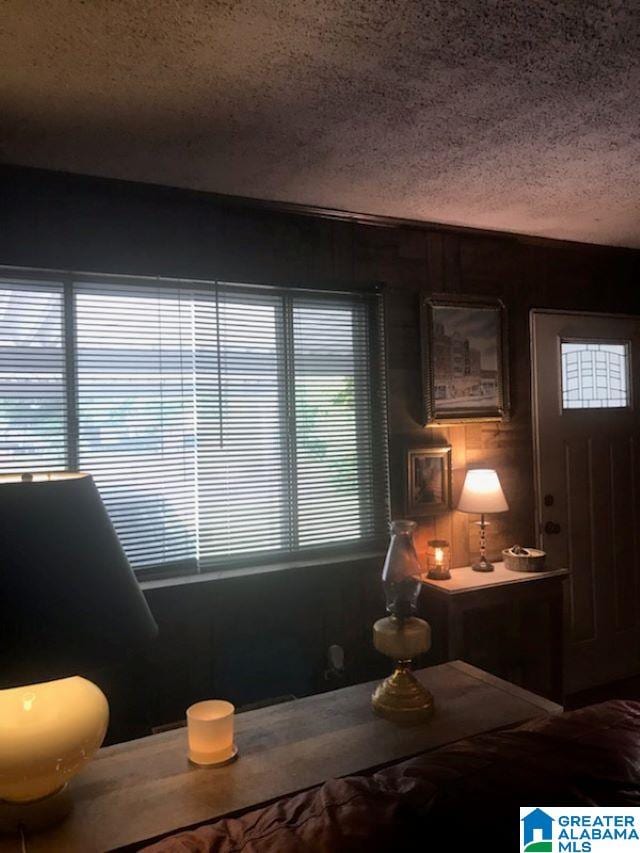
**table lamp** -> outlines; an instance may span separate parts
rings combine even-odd
[[[377,686],[372,696],[372,707],[377,714],[399,725],[412,725],[424,722],[433,713],[433,698],[411,671],[411,659],[428,651],[431,644],[431,629],[427,622],[415,616],[417,602],[421,588],[420,574],[421,569],[412,539],[417,524],[410,520],[396,520],[391,523],[391,540],[383,568],[382,578],[389,617],[377,620],[373,627],[374,646],[378,651],[394,660],[395,666],[393,673]]]
[[[66,784],[102,745],[108,722],[108,702],[100,689],[81,675],[132,653],[152,639],[158,631],[90,474],[58,472],[0,476],[0,829],[13,830],[22,827],[36,829],[60,819],[71,806]]]
[[[493,564],[486,559],[486,531],[485,514],[505,512],[509,508],[496,471],[492,469],[473,469],[467,471],[458,506],[459,510],[467,513],[480,514],[480,560],[472,565],[473,570],[481,572],[490,572],[494,570]]]

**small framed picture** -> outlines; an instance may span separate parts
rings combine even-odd
[[[476,299],[472,297],[435,296],[423,299],[421,306],[421,334],[422,346],[424,425],[476,421],[495,421],[509,419],[509,392],[506,308],[500,300]]]
[[[407,450],[406,515],[410,517],[429,516],[450,509],[451,481],[451,446]]]

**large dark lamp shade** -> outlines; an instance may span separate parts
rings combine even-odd
[[[86,474],[34,474],[32,479],[11,475],[0,477],[0,689],[9,687],[92,672],[99,667],[136,652],[156,635],[157,629],[91,476]]]

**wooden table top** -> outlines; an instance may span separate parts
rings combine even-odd
[[[180,729],[105,748],[70,785],[75,806],[71,814],[63,823],[45,832],[26,837],[27,853],[102,853],[146,841],[321,784],[325,779],[352,774],[410,757],[460,739],[563,710],[558,705],[458,660],[416,672],[418,678],[435,696],[435,713],[430,722],[404,729],[374,715],[369,701],[376,682],[366,683],[240,714],[236,718],[236,740],[241,758],[233,764],[217,769],[196,768],[188,763],[186,729]],[[14,853],[21,850],[19,838],[6,836],[0,838],[0,853]]]
[[[451,578],[447,580],[435,580],[427,578],[426,574],[420,577],[423,584],[431,589],[443,594],[452,595],[499,586],[510,584],[518,584],[537,581],[550,578],[568,576],[569,572],[566,568],[540,572],[517,572],[508,570],[504,562],[497,562],[493,572],[481,572],[475,571],[469,566],[451,569]]]

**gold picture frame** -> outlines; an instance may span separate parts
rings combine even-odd
[[[451,447],[447,445],[408,449],[406,461],[407,466],[405,511],[409,518],[435,515],[449,510],[451,503]]]
[[[420,314],[423,386],[423,420],[425,426],[455,423],[508,420],[510,413],[507,312],[501,300],[467,296],[433,295],[422,298]]]

